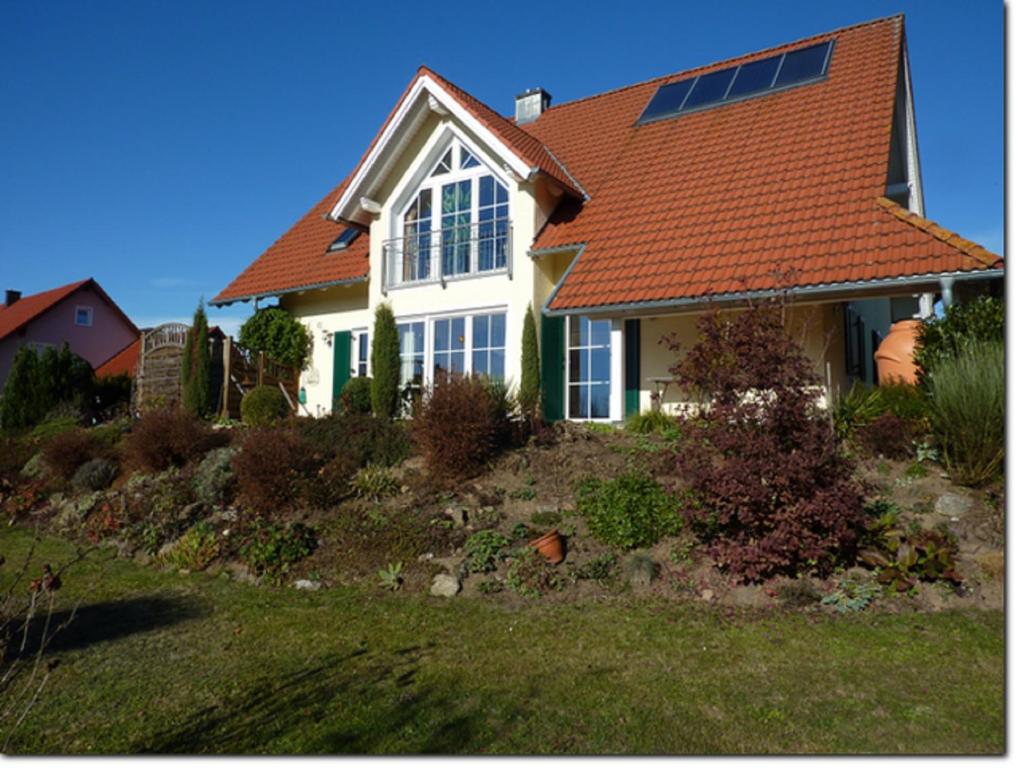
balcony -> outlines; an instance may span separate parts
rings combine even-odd
[[[488,220],[418,233],[410,236],[385,240],[382,246],[383,270],[382,293],[395,288],[438,283],[444,286],[447,281],[471,277],[505,274],[512,278],[512,232],[510,219]]]

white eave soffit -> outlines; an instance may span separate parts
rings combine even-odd
[[[430,112],[456,119],[495,151],[505,164],[506,168],[522,179],[530,179],[538,170],[531,167],[480,121],[428,75],[421,75],[398,107],[395,114],[329,214],[329,218],[336,221],[366,224],[370,223],[372,195]],[[368,202],[368,206],[362,205],[362,200]]]

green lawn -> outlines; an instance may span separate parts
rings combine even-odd
[[[804,615],[729,616],[717,609],[621,599],[559,606],[536,603],[513,607],[492,602],[339,589],[314,593],[257,588],[206,575],[181,576],[97,556],[67,576],[61,596],[64,605],[85,594],[79,618],[61,639],[52,687],[12,743],[13,753],[219,752],[223,753],[452,752],[537,753],[1001,752],[1004,747],[1004,616],[998,613],[863,615],[837,619]],[[30,539],[24,531],[4,529],[0,541],[9,572]],[[70,556],[69,544],[46,538],[38,558],[55,563]]]

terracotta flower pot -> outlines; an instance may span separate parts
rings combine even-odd
[[[879,385],[885,385],[895,383],[916,384],[918,370],[913,360],[913,353],[916,346],[921,321],[913,319],[899,321],[893,324],[887,337],[882,341],[874,355],[877,367]]]
[[[556,528],[542,536],[529,542],[529,545],[535,549],[551,564],[558,564],[564,559],[564,555],[562,539]]]

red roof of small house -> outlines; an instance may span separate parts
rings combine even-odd
[[[90,287],[94,290],[117,312],[128,326],[137,332],[137,328],[104,291],[92,277],[50,290],[22,297],[10,306],[0,304],[0,341],[20,329],[28,323],[83,288]]]
[[[534,121],[518,126],[424,66],[417,73],[434,79],[513,150],[575,194],[566,195],[533,244],[533,252],[574,248],[580,253],[548,304],[554,310],[698,299],[748,292],[865,282],[1003,267],[1002,258],[885,199],[897,84],[904,41],[904,19],[899,15],[841,29],[759,52],[550,107]],[[323,219],[345,188],[345,180],[213,300],[219,302],[368,277],[368,236],[362,234],[345,252],[325,253],[343,226]],[[835,40],[826,77],[818,82],[646,124],[637,121],[659,86],[826,40]]]
[[[100,377],[112,376],[126,374],[132,377],[136,375],[137,366],[141,347],[141,337],[139,337],[95,369],[95,376]]]

